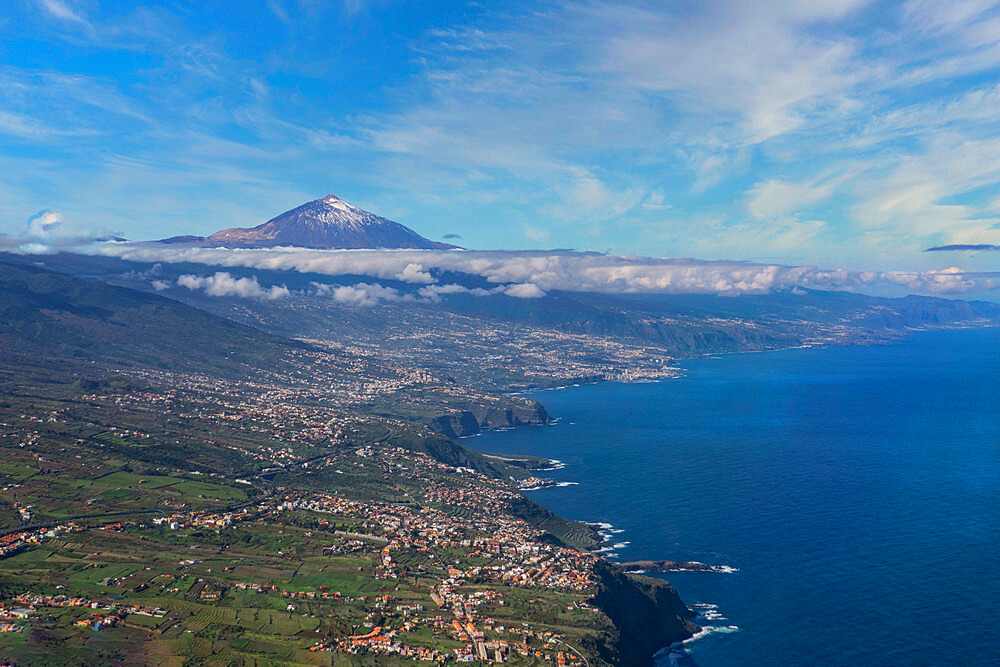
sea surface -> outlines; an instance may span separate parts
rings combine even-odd
[[[565,517],[613,525],[614,560],[667,559],[733,566],[738,573],[671,573],[666,575],[688,605],[700,605],[708,632],[658,660],[706,667],[740,665],[1000,665],[1000,329],[921,332],[896,345],[818,348],[723,356],[682,362],[684,377],[655,383],[586,385],[532,393],[559,420],[555,425],[486,434],[467,443],[486,452],[530,454],[558,459],[566,466],[543,475],[574,484],[528,492],[530,497]]]

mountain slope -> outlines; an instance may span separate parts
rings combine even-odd
[[[0,346],[6,354],[23,356],[26,361],[67,359],[188,371],[211,371],[227,375],[242,374],[270,363],[289,350],[302,348],[302,344],[240,324],[166,298],[100,282],[91,282],[34,267],[0,262]]]
[[[232,228],[219,231],[207,237],[181,236],[162,240],[166,243],[201,243],[219,246],[250,248],[282,246],[328,249],[447,249],[456,247],[428,240],[407,227],[349,204],[331,194],[283,213],[254,228]]]

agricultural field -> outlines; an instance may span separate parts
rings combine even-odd
[[[321,385],[303,386],[311,356],[287,380],[296,386],[148,371],[112,373],[96,380],[70,381],[55,369],[0,368],[0,616],[10,631],[0,634],[0,659],[16,664],[392,665],[420,660],[446,662],[472,659],[519,664],[597,664],[619,637],[610,619],[592,603],[603,584],[594,572],[600,539],[593,527],[561,519],[519,495],[516,484],[530,474],[525,468],[486,457],[432,431],[417,410],[406,419],[340,408]]]

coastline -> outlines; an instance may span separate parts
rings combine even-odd
[[[868,339],[839,342],[831,341],[762,349],[753,349],[710,352],[695,354],[682,354],[671,357],[671,361],[679,363],[685,361],[726,357],[730,356],[769,353],[797,350],[851,347],[867,347],[900,344],[911,336],[935,332],[989,329],[1000,328],[1000,324],[987,321],[978,321],[935,326],[913,327],[892,331],[899,335],[887,336],[882,339]],[[536,386],[497,391],[499,394],[527,398],[529,394],[553,391],[560,391],[568,388],[611,383],[630,384],[652,384],[672,381],[686,376],[681,366],[675,366],[676,373],[666,377],[640,377],[629,379],[592,377],[592,379],[577,378],[569,382],[545,386]],[[556,416],[547,424],[525,424],[503,429],[484,429],[484,432],[529,426],[550,426],[560,419]]]
[[[636,418],[648,405],[638,400],[647,393],[647,388],[635,388],[620,395],[631,407],[625,412],[614,402],[621,389],[611,386],[604,388],[587,388],[552,399],[553,410],[563,415],[567,429],[558,435],[540,431],[521,435],[503,436],[483,442],[484,447],[493,444],[497,451],[550,455],[567,461],[573,470],[587,470],[578,473],[580,482],[597,486],[600,502],[586,502],[587,493],[576,488],[563,492],[543,491],[531,496],[566,515],[593,521],[604,515],[611,521],[638,531],[637,525],[624,516],[637,515],[642,520],[642,510],[606,514],[600,510],[614,502],[614,488],[633,471],[646,470],[635,465],[645,460],[664,462],[666,457],[637,458],[631,454],[616,454],[615,421],[608,419],[617,415],[640,427],[631,441],[622,440],[623,452],[633,452],[642,457],[645,422],[637,422]],[[917,354],[933,354],[933,350],[960,350],[964,353],[978,350],[978,356],[992,365],[996,327],[937,327],[910,332],[907,337],[890,345],[822,346],[813,351],[809,348],[784,348],[790,353],[773,358],[735,360],[733,365],[721,360],[731,355],[705,355],[689,366],[691,378],[708,378],[709,386],[731,385],[730,379],[743,380],[730,391],[744,391],[749,386],[772,386],[773,379],[781,379],[781,386],[792,392],[803,382],[822,391],[826,397],[849,396],[861,386],[864,395],[879,393],[881,385],[859,384],[859,380],[874,378],[893,380],[897,375],[888,374],[886,370],[910,368]],[[661,660],[673,648],[677,656],[696,639],[711,638],[694,649],[694,655],[710,664],[734,664],[716,661],[720,655],[732,660],[735,650],[749,651],[748,646],[758,637],[769,637],[781,615],[772,609],[755,609],[753,601],[746,598],[745,591],[762,581],[772,581],[781,576],[770,558],[752,560],[758,552],[743,550],[757,547],[754,538],[735,540],[732,548],[718,539],[724,531],[714,530],[693,533],[695,540],[707,536],[715,540],[700,543],[692,550],[670,548],[687,544],[685,530],[669,531],[669,541],[639,538],[635,541],[641,548],[632,547],[627,553],[630,558],[660,558],[673,553],[685,556],[677,561],[715,563],[739,566],[745,573],[732,577],[714,577],[707,573],[678,575],[676,582],[682,595],[689,588],[700,592],[689,602],[718,603],[724,608],[689,605],[700,616],[694,622],[704,627],[679,646],[662,645]],[[681,394],[694,398],[671,404],[682,406],[667,413],[671,419],[684,421],[685,414],[708,414],[718,409],[712,402],[707,409],[691,413],[685,412],[693,401],[703,404],[715,394],[724,400],[727,394],[714,390],[695,389],[691,391],[678,386],[668,387],[665,382],[662,389],[651,389],[649,407]],[[847,456],[856,461],[867,460],[853,441],[840,453],[816,446],[805,441],[792,441],[773,449],[773,453],[798,452],[794,458],[812,462],[808,470],[820,470],[832,456]],[[948,484],[979,483],[982,471],[928,445],[917,453],[925,452],[944,462],[950,475]],[[598,481],[608,477],[600,473],[605,465],[618,460],[628,463],[625,472],[606,482]],[[924,369],[916,376],[909,371],[898,377],[938,377],[944,370]],[[714,559],[708,552],[717,550],[739,553],[744,557]],[[776,645],[807,649],[801,640],[781,639]],[[755,380],[748,385],[747,379],[762,378],[761,372],[773,368],[779,373],[762,382]],[[857,610],[856,601],[842,595],[838,599],[845,609]],[[859,646],[848,649],[852,655],[872,655],[871,647]],[[879,475],[874,478],[895,486],[899,484],[898,475]],[[831,576],[844,570],[842,557],[833,569],[827,569]],[[814,623],[817,637],[829,634],[821,623]],[[812,573],[818,566],[810,562],[802,571]],[[610,426],[597,431],[592,428],[599,421]],[[573,478],[574,472],[558,474],[557,479]],[[739,592],[739,605],[735,595],[718,593],[731,590]],[[775,649],[760,649],[760,655],[774,654]],[[794,559],[786,556],[777,562],[787,565]],[[782,593],[801,593],[794,585]],[[983,426],[997,423],[984,416]],[[847,419],[848,411],[831,412]],[[677,503],[675,492],[664,499]],[[684,428],[698,430],[697,423],[692,422]],[[678,527],[694,523],[687,520],[674,525]],[[766,427],[766,413],[762,413],[761,425]],[[721,440],[719,450],[726,450],[725,440]],[[871,477],[873,473],[865,468],[864,477]],[[814,611],[810,619],[823,618]],[[720,635],[737,632],[742,634],[725,637]],[[717,510],[713,516],[724,523]],[[651,422],[658,419],[658,413],[653,413]],[[886,455],[885,450],[874,450],[880,455]],[[587,444],[587,437],[592,439],[593,447]],[[597,464],[586,465],[596,457]],[[944,425],[945,432],[950,432],[950,425]],[[730,621],[721,614],[729,615],[735,622]],[[800,571],[796,563],[791,571]],[[666,570],[685,572],[683,568]],[[690,448],[676,450],[690,453]],[[964,386],[956,379],[956,387]],[[811,594],[803,593],[811,602]],[[830,359],[837,368],[830,368]],[[797,375],[788,375],[792,368]],[[992,456],[987,449],[983,456]],[[659,497],[646,495],[647,500]],[[783,455],[775,461],[788,459]],[[824,650],[824,655],[829,655],[831,650]],[[634,384],[623,382],[622,387]],[[897,452],[910,451],[905,447]],[[804,537],[813,533],[799,533]],[[686,503],[684,507],[697,506]],[[629,498],[636,494],[625,494]]]
[[[613,647],[594,646],[599,654],[612,650],[605,656],[610,659],[631,652],[628,664],[657,665],[663,657],[670,656],[671,664],[690,658],[687,649],[691,642],[718,632],[738,632],[738,626],[719,626],[711,624],[726,618],[719,613],[717,606],[703,603],[688,605],[668,580],[648,574],[674,572],[700,572],[718,574],[737,572],[737,568],[699,563],[691,561],[681,562],[668,560],[624,563],[612,560],[616,552],[628,546],[630,541],[614,541],[616,536],[626,532],[605,521],[567,520],[589,526],[602,540],[592,551],[604,564],[602,583],[593,601],[609,618],[619,633]],[[522,493],[550,488],[577,486],[579,482],[535,478],[538,484],[517,489]],[[566,463],[557,459],[545,458],[541,467],[528,467],[528,471],[541,472],[565,469]],[[518,427],[487,430],[460,439],[479,437],[485,432],[504,432],[518,430],[524,427],[553,426],[560,422],[561,418],[555,418],[544,424],[524,424]],[[531,455],[501,455],[481,452],[486,458],[509,462],[544,459]],[[636,608],[646,607],[640,618],[623,612],[614,601],[627,597]],[[613,382],[602,380],[537,390],[548,391]],[[622,384],[655,383],[681,378],[683,373],[673,377],[648,380],[623,381]],[[629,568],[643,564],[648,568]],[[700,359],[715,355],[704,355]]]
[[[633,575],[673,572],[704,572],[706,576],[736,572],[737,568],[726,565],[711,565],[691,560],[685,561],[634,561],[627,563],[616,563],[612,554],[615,544],[614,539],[618,533],[607,534],[607,529],[614,529],[611,524],[600,521],[587,521],[601,532],[604,543],[597,553],[608,563],[623,566]],[[737,625],[728,623],[716,605],[705,603],[691,604],[688,609],[697,614],[692,621],[699,627],[691,636],[678,641],[662,644],[655,652],[656,660],[671,660],[670,664],[674,664],[688,656],[687,649],[693,641],[713,635],[737,632],[741,629]],[[838,345],[807,345],[765,350],[748,350],[731,353],[692,355],[687,360],[720,359],[736,355],[744,355],[754,352],[776,352],[797,350],[830,349],[853,347],[890,347],[900,345],[913,338],[936,333],[991,329],[999,328],[995,326],[969,326],[928,327],[907,331],[905,335],[889,340]],[[624,385],[661,383],[668,379],[684,378],[688,373],[679,373],[676,377],[642,381],[606,380],[535,389],[523,392],[527,394],[590,385],[617,383]],[[552,483],[522,490],[538,490],[567,484]],[[664,581],[659,577],[654,578],[659,581]]]

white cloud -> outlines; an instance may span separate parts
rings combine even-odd
[[[862,76],[863,70],[854,61],[857,50],[854,42],[845,36],[809,30],[813,24],[837,22],[865,3],[856,1],[812,3],[772,2],[764,6],[737,2],[704,3],[683,18],[670,10],[632,9],[623,11],[614,2],[593,5],[593,19],[602,18],[606,29],[594,52],[602,68],[647,91],[663,93],[690,110],[723,114],[741,119],[737,140],[756,144],[802,127],[812,117],[825,111]]]
[[[518,298],[540,298],[547,294],[535,285],[530,283],[519,283],[507,286],[504,290],[504,294]]]
[[[192,274],[181,275],[177,280],[177,284],[193,291],[201,289],[210,296],[232,296],[248,298],[260,298],[272,300],[289,296],[290,292],[287,287],[274,285],[269,288],[262,287],[255,276],[250,278],[236,278],[227,272],[217,272],[211,276],[199,276]]]
[[[27,254],[49,254],[67,250],[74,251],[86,248],[91,244],[106,241],[119,235],[112,232],[95,233],[89,230],[81,230],[80,226],[67,222],[61,212],[48,209],[44,209],[29,217],[23,231],[14,235],[0,234],[0,248],[6,248],[13,252]]]
[[[42,210],[37,213],[28,220],[28,235],[32,237],[46,237],[63,224],[63,217],[59,212],[50,210]]]
[[[456,284],[448,284],[444,285],[431,285],[421,288],[418,292],[419,296],[428,301],[433,302],[439,302],[441,295],[460,294],[469,294],[474,296],[481,297],[504,292],[506,288],[505,286],[500,286],[491,289],[477,288],[468,288],[464,286]]]
[[[531,240],[537,242],[547,241],[550,235],[549,231],[526,224],[522,226],[525,236]]]
[[[945,269],[920,272],[883,272],[877,278],[885,281],[903,285],[912,289],[922,290],[937,294],[958,294],[978,289],[995,289],[998,284],[997,277],[983,276],[976,274],[971,274],[958,267],[950,267]]]
[[[772,218],[799,210],[826,199],[832,194],[835,183],[829,180],[821,183],[808,182],[800,183],[776,180],[772,179],[755,185],[748,193],[747,207],[752,216],[758,219]]]
[[[352,286],[339,286],[332,289],[331,295],[334,300],[346,304],[360,306],[370,306],[382,301],[401,301],[400,293],[395,289],[375,284],[358,283]]]
[[[434,303],[441,302],[441,295],[467,294],[479,297],[502,294],[516,298],[538,298],[546,294],[532,284],[520,284],[502,285],[492,289],[470,288],[457,284],[435,285],[428,285],[419,289],[415,296],[381,284],[360,282],[353,285],[334,285],[312,282],[313,295],[323,297],[331,297],[334,301],[348,305],[362,307],[374,306],[382,302],[425,302]]]
[[[389,302],[412,301],[413,297],[408,294],[401,294],[396,288],[386,287],[377,283],[371,283],[360,282],[353,285],[334,285],[312,282],[313,296],[328,297],[339,303],[354,306],[372,306],[384,301]]]
[[[967,140],[959,135],[943,135],[935,138],[921,155],[906,156],[881,173],[869,174],[857,187],[858,201],[850,210],[851,217],[866,229],[894,231],[897,236],[935,239],[943,243],[995,243],[1000,241],[1000,230],[996,226],[1000,221],[987,204],[981,207],[953,201],[956,197],[1000,181],[1000,139]]]
[[[79,24],[91,29],[90,23],[67,3],[60,0],[39,0],[38,4],[53,17],[65,21]]]
[[[396,277],[399,280],[410,283],[430,283],[435,281],[429,272],[424,271],[422,265],[415,263],[409,263],[404,268]]]
[[[993,78],[1000,61],[1000,20],[995,3],[914,1],[878,6],[863,0],[667,3],[644,0],[548,4],[543,11],[480,4],[455,24],[431,23],[423,37],[409,41],[415,56],[399,74],[391,95],[327,103],[281,87],[281,78],[247,74],[247,64],[225,48],[226,30],[208,35],[198,28],[199,13],[162,5],[125,10],[80,0],[34,0],[24,22],[44,39],[112,54],[136,50],[161,63],[112,78],[97,70],[68,72],[0,66],[0,133],[65,151],[67,159],[28,159],[17,153],[0,160],[9,187],[33,203],[56,167],[62,192],[55,205],[81,224],[133,225],[130,237],[165,236],[182,214],[195,234],[249,223],[276,201],[296,204],[302,191],[327,178],[390,202],[426,221],[462,214],[454,223],[477,221],[465,234],[471,245],[501,246],[520,231],[531,241],[569,245],[584,238],[595,246],[645,251],[643,229],[657,228],[664,201],[669,201],[675,218],[724,214],[741,233],[743,208],[757,220],[784,219],[843,195],[844,207],[808,214],[826,224],[823,245],[794,246],[791,234],[738,235],[748,256],[821,259],[833,253],[842,261],[874,238],[896,239],[907,250],[959,239],[994,241],[994,222],[966,200],[959,207],[947,171],[922,185],[895,181],[892,171],[912,169],[914,159],[933,163],[945,145],[996,137],[1000,91]],[[302,38],[303,19],[320,14],[318,5],[269,0],[276,50],[262,52],[276,68],[307,65],[288,62],[281,39]],[[718,242],[692,223],[654,251],[691,252]],[[732,195],[752,167],[756,183],[744,199]],[[299,40],[304,59],[320,63],[323,50]],[[207,90],[228,104],[202,104]],[[823,180],[830,173],[852,175],[841,183]],[[983,176],[987,188],[1000,183],[996,174]],[[799,239],[817,241],[799,224]],[[308,75],[330,83],[318,69]],[[910,205],[892,206],[900,196]]]
[[[918,292],[966,291],[976,288],[993,289],[992,275],[984,276],[954,268],[916,272],[854,271],[774,264],[634,257],[587,253],[531,251],[507,252],[492,251],[350,250],[184,248],[151,244],[106,244],[100,252],[136,261],[193,262],[208,265],[294,271],[327,275],[365,275],[383,279],[394,279],[410,264],[479,276],[513,296],[530,299],[550,290],[619,293],[706,293],[730,295],[767,292],[801,287],[831,290],[861,290],[882,285],[905,285]],[[343,302],[406,299],[396,289],[361,283],[341,293]],[[455,287],[428,285],[421,297],[460,291]],[[203,286],[208,279],[191,276]],[[336,287],[326,286],[327,293]]]
[[[18,254],[39,255],[50,254],[57,251],[52,247],[45,244],[33,242],[26,242],[18,245],[12,248],[12,252]]]

